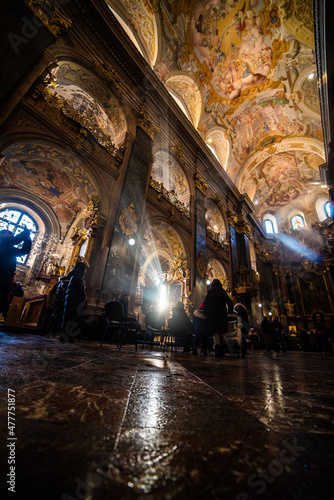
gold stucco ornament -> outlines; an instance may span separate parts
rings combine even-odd
[[[131,202],[129,206],[125,209],[122,212],[119,218],[119,223],[122,230],[125,235],[130,236],[134,235],[138,229],[138,217],[135,211],[133,202]]]

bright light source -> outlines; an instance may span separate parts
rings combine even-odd
[[[308,79],[312,79],[316,76],[314,75],[316,74],[312,73],[308,75]]]
[[[259,307],[262,308],[262,304],[260,302]]]
[[[327,185],[321,185],[321,188],[327,188]]]
[[[272,312],[269,312],[270,317],[272,314]]]
[[[167,309],[168,305],[167,287],[166,283],[162,283],[161,288],[160,286],[159,303],[159,307],[160,311],[164,311]]]
[[[135,239],[131,238],[129,240],[129,245],[131,245],[131,246],[135,244]]]
[[[260,202],[257,200],[255,200],[254,203],[256,205]]]
[[[211,283],[210,279],[209,281],[208,279],[206,282],[207,285],[210,285]]]
[[[212,138],[210,138],[206,141],[209,143],[213,142],[212,141]]]

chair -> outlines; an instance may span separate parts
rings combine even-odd
[[[165,323],[165,318],[164,314],[162,314],[156,311],[151,311],[146,314],[145,322],[146,324],[146,330],[143,341],[142,350],[147,341],[146,338],[148,334],[148,341],[151,347],[151,351],[153,349],[154,341],[155,337],[162,337],[165,333],[164,327]]]
[[[116,301],[109,301],[105,303],[105,308],[104,312],[106,324],[100,346],[101,348],[108,330],[111,329],[112,334],[111,343],[116,333],[117,333],[119,338],[119,333],[123,331],[126,327],[126,323],[124,319],[123,307],[121,303]],[[118,346],[118,337],[117,339],[117,348]]]
[[[113,340],[116,333],[117,335],[117,347],[119,351],[126,340],[126,334],[129,332],[135,332],[135,345],[137,351],[137,325],[135,321],[131,321],[132,318],[126,319],[124,317],[123,307],[121,303],[117,301],[109,301],[105,303],[105,312],[106,324],[100,346],[101,348],[108,330],[111,328],[112,334],[111,343]]]
[[[187,350],[191,350],[191,346],[192,334],[189,328],[188,324],[178,318],[173,317],[168,320],[168,330],[164,331],[163,342],[163,352],[170,346],[172,351],[173,348],[182,347]],[[168,341],[169,337],[175,340]]]

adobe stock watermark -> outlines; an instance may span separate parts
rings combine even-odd
[[[36,14],[33,14],[31,18],[29,18],[26,16],[21,17],[22,24],[20,33],[8,32],[7,37],[12,47],[15,54],[18,54],[20,50],[22,44],[25,45],[38,34],[40,28],[46,27],[45,25]],[[42,8],[45,15],[51,19],[55,16],[55,10],[60,6],[65,5],[72,0],[49,0],[46,2],[40,3],[40,7]]]
[[[103,478],[109,478],[109,472],[110,464],[105,461],[98,465],[95,461],[92,464],[95,469],[95,472],[91,472],[83,482],[78,476],[75,480],[77,484],[75,492],[75,497],[67,493],[63,493],[61,496],[61,500],[87,500],[88,498],[92,498],[92,490],[100,487],[103,481]]]
[[[291,465],[296,460],[300,453],[306,450],[306,447],[299,447],[295,438],[292,445],[285,440],[283,442],[284,448],[281,449],[277,458],[270,461],[267,468],[256,474],[254,473],[249,476],[247,483],[250,488],[255,488],[254,492],[258,495],[263,494],[266,490],[268,484],[272,484],[275,480],[278,477],[283,473],[286,465]],[[236,496],[236,500],[250,500],[251,498],[247,492],[241,492]]]

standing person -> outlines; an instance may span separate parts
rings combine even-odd
[[[248,313],[247,309],[242,303],[238,303],[234,305],[234,310],[240,318],[241,320],[242,325],[241,330],[241,346],[242,357],[245,357],[245,354],[249,354],[246,349],[246,343],[249,335],[250,327]]]
[[[283,330],[284,328],[282,324],[279,320],[278,317],[273,317],[272,320],[272,330],[274,346],[275,352],[278,353],[280,348],[281,347],[284,353],[286,350],[285,345],[283,337]]]
[[[50,337],[54,337],[58,334],[62,334],[62,326],[64,310],[65,299],[68,285],[70,280],[73,275],[73,269],[69,274],[60,278],[59,283],[55,285],[55,294],[54,301],[53,310],[50,323],[47,327],[49,331],[45,333]],[[51,301],[52,294],[50,290],[50,303]]]
[[[264,316],[262,321],[261,324],[261,339],[263,346],[266,351],[266,352],[270,352],[273,344],[273,335],[272,324],[267,316]]]
[[[214,338],[215,353],[215,357],[220,357],[224,356],[223,344],[224,340],[224,335],[227,331],[228,325],[228,318],[227,313],[231,314],[233,311],[233,303],[227,293],[223,288],[221,283],[218,279],[214,279],[211,286],[204,301],[204,312],[207,317],[208,332],[211,332]]]
[[[195,310],[193,314],[193,325],[194,337],[193,354],[195,355],[199,354],[197,352],[198,345],[201,344],[201,351],[204,356],[208,355],[207,354],[208,342],[208,338],[206,322],[206,317],[204,314],[204,305],[203,303],[199,305],[198,310]]]
[[[61,280],[61,278],[59,278],[58,282],[54,283],[54,284],[47,294],[46,303],[46,311],[41,330],[41,333],[43,336],[52,337],[49,330],[52,322],[52,318],[54,311],[56,301],[56,297],[58,286]]]
[[[12,232],[8,230],[4,230],[0,231],[0,314],[6,315],[8,310],[9,304],[10,293],[12,289],[16,266],[16,258],[24,256],[30,252],[31,248],[31,243],[30,232],[25,226],[23,231],[15,236],[13,236]]]
[[[80,332],[80,323],[82,323],[83,317],[83,307],[87,297],[86,293],[85,274],[86,264],[78,261],[72,271],[72,275],[69,281],[66,292],[64,304],[64,310],[62,328],[67,336],[68,336],[69,342],[73,342],[73,337],[78,335]],[[64,337],[60,337],[60,341],[64,341]]]
[[[317,321],[316,325],[316,329],[322,354],[326,354],[331,353],[331,349],[329,341],[329,329],[328,324],[324,317],[321,317],[321,319]]]

